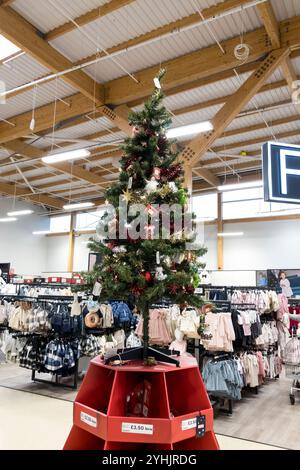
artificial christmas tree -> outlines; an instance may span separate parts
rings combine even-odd
[[[103,217],[98,228],[98,233],[105,236],[102,242],[90,242],[90,248],[101,255],[102,261],[91,273],[85,274],[86,281],[92,291],[100,293],[100,300],[127,300],[136,305],[143,315],[143,347],[128,349],[109,359],[109,365],[98,356],[92,360],[74,404],[74,422],[64,447],[67,450],[146,450],[151,452],[165,450],[215,450],[219,448],[213,429],[213,411],[201,377],[196,359],[184,355],[178,360],[168,355],[172,352],[149,347],[149,307],[167,298],[174,303],[200,306],[201,302],[193,292],[199,281],[197,259],[206,252],[203,248],[196,250],[190,244],[194,238],[191,224],[187,223],[189,213],[187,192],[182,186],[183,168],[177,160],[177,154],[166,137],[166,131],[171,122],[169,113],[162,104],[163,95],[160,89],[156,89],[142,111],[130,114],[130,122],[133,127],[133,136],[125,141],[119,181],[106,192],[107,202],[113,206]],[[147,399],[143,391],[143,400],[131,401],[137,390],[141,390],[141,384],[148,392]],[[203,315],[200,320],[199,333],[205,329],[205,323]],[[156,360],[181,366],[176,368],[168,364],[156,364]],[[137,360],[125,364],[119,359],[132,359]],[[142,404],[142,413],[137,414],[133,404],[140,409]],[[161,71],[158,78],[162,79],[165,71]]]
[[[120,356],[125,359],[134,359],[143,358],[147,364],[150,356],[158,360],[180,364],[177,360],[169,357],[170,351],[160,351],[149,347],[149,309],[152,304],[164,299],[168,299],[177,304],[184,305],[201,306],[201,301],[194,291],[199,282],[198,268],[202,265],[197,261],[206,251],[203,247],[196,249],[192,244],[195,238],[193,218],[189,210],[189,198],[187,190],[183,186],[183,168],[178,159],[178,151],[174,149],[174,142],[168,140],[166,132],[171,123],[170,114],[162,103],[164,96],[161,88],[157,87],[141,112],[130,112],[129,122],[132,127],[132,138],[127,138],[123,147],[124,155],[121,159],[119,181],[107,190],[106,195],[108,209],[99,224],[97,231],[102,237],[102,242],[90,241],[89,248],[94,252],[101,254],[102,262],[86,275],[86,281],[92,290],[95,281],[102,285],[100,300],[125,300],[135,304],[143,316],[143,349],[125,350]],[[158,77],[159,83],[163,78],[165,71],[161,70]],[[204,327],[204,322],[199,323]]]

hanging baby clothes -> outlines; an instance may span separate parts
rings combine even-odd
[[[216,313],[208,312],[205,317],[205,323],[208,325],[208,329],[212,335],[211,339],[202,339],[201,341],[205,349],[212,351],[233,351],[233,342],[235,339],[235,334],[231,318],[231,313]]]
[[[257,359],[258,363],[258,381],[260,386],[263,383],[266,376],[266,372],[264,367],[264,363],[263,356],[261,351],[257,351],[256,354]]]
[[[186,337],[191,338],[197,338],[199,339],[200,337],[198,333],[198,329],[200,325],[200,316],[199,316],[194,308],[189,308],[189,307],[185,309],[184,309],[178,317],[177,322],[177,327]]]
[[[167,324],[167,319],[168,311],[163,308],[155,308],[149,310],[149,317],[150,315],[149,324],[149,336],[151,344],[164,345],[171,344],[172,338],[168,329]],[[141,337],[143,337],[143,319],[140,320],[136,329],[136,334]]]
[[[100,307],[100,311],[102,315],[103,319],[102,320],[102,328],[111,328],[114,324],[114,319],[112,306],[108,304],[101,304]]]
[[[214,396],[224,398],[237,400],[241,400],[241,390],[243,386],[243,383],[241,375],[239,371],[238,362],[233,359],[228,359],[226,360],[211,360],[206,363],[203,369],[202,376],[208,393]]]
[[[254,354],[244,354],[241,356],[241,360],[244,372],[245,381],[245,385],[247,385],[251,387],[257,387],[259,384],[258,375],[259,377],[259,366],[257,356]]]

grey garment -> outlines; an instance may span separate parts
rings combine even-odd
[[[211,361],[205,364],[202,376],[208,393],[214,396],[219,397],[237,400],[241,400],[241,389],[243,386],[242,378],[238,370],[238,366],[236,361],[232,359],[217,362]]]

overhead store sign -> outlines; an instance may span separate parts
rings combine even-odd
[[[300,146],[293,145],[275,142],[269,142],[263,145],[263,168],[264,190],[264,197],[265,201],[299,204],[300,202]]]

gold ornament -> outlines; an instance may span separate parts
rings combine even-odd
[[[159,191],[159,192],[162,197],[166,197],[169,194],[173,192],[171,188],[167,185],[164,185]]]
[[[131,200],[132,198],[132,194],[131,193],[127,188],[126,191],[123,191],[123,195],[122,197],[123,201],[127,202],[128,204]]]

